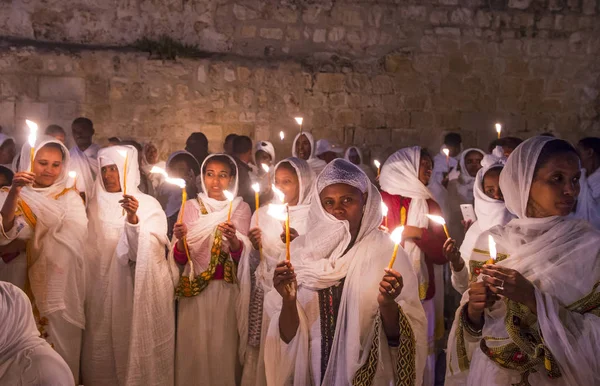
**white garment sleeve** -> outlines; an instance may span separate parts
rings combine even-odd
[[[21,233],[28,225],[22,216],[15,216],[13,226],[10,230],[6,231],[5,230],[2,224],[2,217],[0,214],[0,245],[2,246],[7,245],[13,241],[18,238]]]
[[[124,265],[128,265],[129,261],[136,261],[137,257],[140,232],[140,223],[134,225],[126,221],[124,227],[124,231],[117,245],[116,254],[118,260],[120,264]]]
[[[467,267],[467,263],[465,263],[461,271],[456,272],[452,268],[451,280],[453,288],[462,295],[468,288],[469,284],[469,271]]]

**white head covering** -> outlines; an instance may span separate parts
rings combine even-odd
[[[157,163],[153,164],[149,163],[146,154],[148,148],[152,147],[156,148],[158,153],[158,148],[154,143],[150,142],[144,144],[143,148],[142,161],[141,170],[142,170],[151,177],[150,173],[151,169],[155,166],[157,166],[164,169],[166,167],[166,163],[164,161],[160,161],[160,159]],[[160,176],[160,173],[155,175]]]
[[[291,261],[296,272],[299,292],[320,290],[336,285],[344,278],[344,287],[338,315],[338,322],[328,365],[322,385],[350,385],[355,374],[366,361],[373,340],[378,307],[377,301],[378,287],[394,247],[389,237],[378,229],[382,219],[380,194],[358,167],[343,159],[336,159],[329,164],[317,179],[317,186],[322,188],[338,183],[343,178],[348,178],[346,183],[359,189],[366,188],[367,196],[359,233],[352,247],[346,251],[351,241],[348,221],[339,220],[325,211],[321,204],[318,191],[314,189],[309,215],[307,233],[294,240],[291,245]],[[298,351],[298,360],[289,362],[288,355],[279,356],[277,349],[280,345],[277,313],[281,308],[281,296],[273,289],[265,298],[265,318],[269,327],[266,339],[265,359],[268,381],[274,384],[283,384],[283,379],[293,372],[294,385],[311,384],[310,361],[306,360],[309,350],[309,325],[299,302],[300,327],[290,349]],[[424,313],[417,296],[417,282],[408,262],[406,255],[400,247],[397,259],[393,268],[402,274],[404,281],[402,293],[396,300],[409,320],[416,342],[415,348],[416,374],[422,374],[426,350]],[[386,374],[391,375],[391,367]],[[384,350],[380,355],[387,355]]]
[[[418,179],[421,156],[421,148],[417,146],[402,149],[391,155],[382,167],[380,175],[380,182],[382,190],[392,195],[399,195],[403,197],[412,198],[407,215],[406,221],[406,225],[422,228],[428,227],[429,220],[426,216],[429,212],[427,200],[432,198],[431,191]],[[422,299],[424,299],[428,288],[428,273],[423,253],[420,249],[413,241],[407,240],[405,243],[405,249],[412,263],[419,282],[419,293]]]
[[[172,216],[181,208],[181,189],[175,185],[167,183],[161,180],[161,184],[159,187],[159,192],[157,195],[168,218]],[[177,151],[171,154],[168,159],[165,166],[168,173],[168,169],[172,161],[178,156],[183,155],[189,160],[194,174],[199,176],[201,169],[197,160],[192,154],[183,150],[181,151]],[[196,177],[190,176],[189,180],[194,181]],[[193,190],[194,194],[198,190]]]
[[[359,165],[364,163],[363,158],[362,152],[358,147],[354,146],[351,146],[347,148],[344,154],[344,159],[350,161],[350,155],[351,151],[356,151],[360,161],[359,160]]]
[[[376,178],[375,174],[372,168],[368,165],[364,163],[364,160],[362,152],[359,147],[353,146],[351,146],[345,150],[344,159],[350,161],[350,152],[354,150],[355,151],[356,151],[360,160],[359,163],[358,167],[368,176],[371,182],[375,182]]]
[[[43,194],[48,197],[61,193],[66,187],[68,181],[68,177],[70,161],[70,156],[68,150],[63,143],[53,137],[45,135],[37,137],[34,153],[34,159],[40,149],[47,145],[52,144],[59,146],[63,156],[63,166],[61,172],[53,185],[47,188],[31,188],[34,190]],[[18,171],[29,171],[31,163],[30,152],[31,146],[27,143],[22,146]]]
[[[326,165],[326,162],[316,157],[316,148],[314,138],[312,134],[307,132],[303,132],[297,134],[293,142],[292,149],[292,157],[298,157],[296,149],[296,144],[300,136],[304,135],[310,143],[311,149],[311,153],[308,160],[306,160],[310,167],[312,168],[316,175],[320,174],[320,173]]]
[[[460,166],[460,174],[457,180],[458,183],[457,188],[458,192],[464,201],[468,202],[472,202],[474,198],[473,195],[473,186],[475,182],[475,177],[470,176],[467,169],[466,165],[465,158],[469,153],[474,152],[478,152],[483,156],[487,155],[482,150],[475,148],[470,148],[465,150],[461,153],[459,162]]]
[[[253,156],[259,151],[263,151],[270,155],[271,157],[271,161],[274,163],[276,159],[275,155],[275,151],[274,147],[272,143],[268,141],[258,141],[255,146],[255,148]]]

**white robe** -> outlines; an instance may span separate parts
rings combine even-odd
[[[86,198],[86,202],[88,202],[93,194],[94,184],[96,178],[99,172],[97,158],[98,151],[100,150],[100,146],[96,144],[92,144],[85,151],[81,151],[76,145],[70,151],[71,160],[70,165],[70,171],[75,171],[77,174],[77,178],[76,187],[78,191],[85,194]]]
[[[103,165],[117,164],[120,176],[124,175],[124,159],[119,155],[118,150],[128,151],[127,194],[136,197],[139,203],[138,215],[139,221],[137,225],[129,224],[118,201],[122,199],[122,193],[109,193],[105,191],[100,177],[96,182],[95,195],[89,206],[90,226],[87,279],[87,310],[88,326],[85,332],[82,356],[82,372],[85,385],[172,385],[174,381],[175,324],[174,319],[174,287],[168,263],[165,257],[165,246],[169,245],[166,234],[167,228],[166,217],[157,200],[138,191],[139,173],[137,163],[137,152],[133,147],[116,146],[103,149],[99,152],[99,160]],[[124,182],[121,176],[122,187]]]

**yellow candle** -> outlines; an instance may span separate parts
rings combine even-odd
[[[502,126],[500,123],[496,123],[495,126],[497,133],[498,139],[500,139],[501,138],[501,134]]]
[[[286,209],[287,215],[285,224],[286,228],[286,260],[290,262],[291,257],[290,254],[290,221],[289,210],[289,206],[286,205]]]
[[[30,172],[33,172],[34,159],[35,155],[35,145],[37,137],[38,125],[34,122],[26,119],[26,123],[30,130],[28,138],[28,142],[30,146]]]
[[[381,164],[378,160],[374,160],[374,163],[377,168],[377,177],[381,176],[380,175],[380,172]]]
[[[400,226],[393,231],[390,237],[395,244],[392,256],[389,263],[388,268],[392,269],[396,259],[399,246],[402,240],[402,233],[405,227],[401,226]]]
[[[33,146],[30,150],[30,172],[33,172],[34,159],[35,153],[35,149]]]
[[[450,164],[449,160],[449,156],[450,152],[448,148],[444,148],[443,151],[444,155],[445,153],[447,166],[449,169]]]
[[[178,222],[181,223],[182,223],[183,216],[184,214],[185,206],[187,199],[187,192],[185,188],[186,187],[182,188],[182,202],[178,218]]]
[[[446,226],[446,223],[444,218],[440,216],[434,215],[429,215],[428,213],[427,217],[431,220],[443,226],[444,231],[448,239],[449,238],[450,238],[448,230]]]
[[[231,218],[232,209],[232,205],[234,197],[232,193],[227,190],[223,191],[223,192],[226,198],[230,201],[227,219],[227,222],[230,222]]]
[[[497,257],[496,243],[492,235],[488,235],[488,239],[489,251],[490,259],[487,260],[486,263],[491,265],[495,264]]]

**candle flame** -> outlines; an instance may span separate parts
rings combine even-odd
[[[283,141],[285,136],[284,132],[282,131],[280,131],[279,135],[281,140]]]
[[[126,156],[127,158],[127,151],[125,150],[117,150],[117,151],[121,156],[125,158]]]
[[[272,190],[279,200],[283,203],[285,202],[285,194],[280,190],[273,184],[272,186]]]
[[[267,173],[269,172],[270,168],[267,164],[263,163],[262,162],[261,166],[263,170]]]
[[[223,193],[227,199],[227,200],[232,201],[233,201],[234,197],[234,195],[230,192],[228,190],[224,190]]]
[[[267,214],[276,219],[279,221],[286,221],[287,219],[286,206],[285,204],[269,204],[268,207]]]
[[[303,118],[301,117],[295,117],[295,119],[298,125],[302,125],[303,123]]]
[[[182,189],[183,189],[186,187],[186,183],[184,179],[178,178],[173,178],[167,177],[165,181],[168,183],[173,184],[177,186]]]
[[[163,169],[159,167],[155,166],[153,166],[150,172],[154,174],[161,174],[167,178],[168,178],[168,176],[167,172]]]
[[[496,123],[495,126],[495,130],[496,128],[497,133],[500,133],[502,129],[502,125],[500,123]]]
[[[427,217],[431,220],[441,225],[445,225],[446,223],[445,219],[443,217],[435,215],[429,215],[428,213]]]
[[[384,217],[388,215],[388,209],[387,205],[383,202],[381,204],[382,213]]]
[[[25,121],[30,130],[30,132],[28,138],[28,144],[29,144],[31,148],[35,147],[35,143],[37,138],[38,125],[34,122],[29,120]]]
[[[450,152],[448,148],[444,148],[442,151],[446,156],[447,157],[449,156]]]
[[[70,171],[68,174],[69,177],[73,179],[76,178],[77,174],[75,171]]]
[[[260,187],[259,183],[253,183],[255,184],[251,184],[253,185],[251,186],[254,191],[254,192],[258,193],[260,191]]]
[[[489,249],[491,259],[496,260],[497,256],[496,243],[492,235],[489,235],[488,237]]]
[[[402,235],[404,228],[404,226],[400,226],[395,229],[394,230],[391,234],[390,237],[395,244],[400,244],[402,241]]]
[[[377,160],[374,160],[374,165],[379,169],[381,167],[381,163]]]

